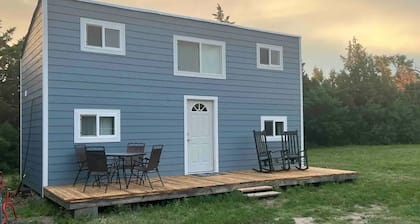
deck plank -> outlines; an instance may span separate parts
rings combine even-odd
[[[307,170],[295,170],[267,173],[261,173],[250,170],[223,172],[218,175],[202,176],[188,175],[163,177],[163,181],[166,186],[162,186],[158,178],[150,178],[153,182],[153,190],[146,181],[144,186],[131,181],[128,189],[119,189],[119,184],[111,184],[105,194],[104,187],[99,188],[97,187],[87,186],[86,191],[82,192],[83,186],[81,183],[75,186],[68,185],[62,186],[51,186],[45,187],[45,196],[65,208],[69,210],[79,209],[91,207],[97,207],[121,204],[134,203],[161,200],[219,193],[229,192],[242,187],[254,187],[263,185],[280,186],[288,186],[301,184],[351,180],[357,178],[357,172],[353,171],[340,170],[315,167],[312,167]]]

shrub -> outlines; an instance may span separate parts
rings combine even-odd
[[[8,123],[6,122],[0,125],[0,170],[7,172],[16,172],[19,167],[19,134],[18,130]]]

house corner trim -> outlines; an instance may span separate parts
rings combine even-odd
[[[44,187],[48,186],[48,146],[49,142],[48,133],[49,124],[48,119],[48,104],[49,106],[48,99],[48,79],[49,81],[48,74],[48,14],[48,0],[42,0],[42,5],[43,25],[42,29],[43,39],[42,48],[43,52],[42,59],[42,197],[44,197]]]

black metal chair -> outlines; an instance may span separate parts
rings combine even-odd
[[[305,170],[309,168],[307,153],[305,149],[300,147],[300,140],[298,136],[298,131],[285,131],[280,135],[281,137],[281,144],[282,148],[286,153],[288,169],[290,169],[291,165],[293,164],[296,168],[301,170]]]
[[[130,153],[144,153],[145,149],[145,143],[128,143],[127,146],[127,152]],[[132,157],[128,160],[126,160],[124,165],[128,168],[132,169],[134,165],[135,165],[143,163],[143,161],[144,155],[138,155],[140,156]]]
[[[111,182],[110,178],[111,174],[110,168],[107,163],[107,160],[105,152],[105,148],[102,146],[88,146],[86,149],[86,156],[88,169],[88,173],[83,190],[83,192],[85,192],[87,183],[88,183],[90,177],[93,176],[96,178],[92,184],[93,187],[96,184],[100,187],[102,183],[102,179],[106,178],[106,182],[105,183],[106,187],[105,189],[105,193],[107,192],[108,186]],[[120,184],[120,189],[121,187],[121,182]]]
[[[257,131],[253,130],[254,135],[254,139],[256,147],[258,161],[259,165],[259,169],[253,169],[259,172],[269,172],[278,171],[282,170],[287,169],[286,164],[286,159],[284,150],[281,149],[277,150],[269,150],[268,147],[267,143],[266,132],[264,131]]]
[[[133,175],[137,175],[138,174],[134,173],[135,168],[137,171],[136,167],[143,166],[144,154],[141,155],[133,157],[130,157],[124,158],[124,167],[127,171],[128,168],[130,171],[129,181],[131,181],[131,179]],[[145,149],[145,143],[128,143],[127,146],[127,152],[130,153],[144,153]],[[137,178],[139,178],[138,175]]]
[[[86,152],[86,145],[82,144],[75,144],[74,146],[76,158],[78,163],[79,167],[78,171],[73,183],[73,187],[76,184],[81,172],[83,171],[87,171],[88,169],[87,165]]]
[[[149,183],[150,187],[153,189],[152,183],[150,179],[148,174],[151,172],[156,172],[163,187],[165,185],[164,184],[160,175],[159,170],[159,166],[161,154],[163,149],[163,145],[154,145],[153,144],[151,153],[150,158],[145,158],[144,161],[143,165],[141,166],[136,167],[136,168],[138,172],[138,176],[140,176],[139,183],[143,182],[143,185],[146,178]],[[141,176],[140,172],[142,172]]]

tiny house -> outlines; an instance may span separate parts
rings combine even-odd
[[[23,51],[21,63],[21,167],[25,175],[25,184],[41,194],[44,186],[71,184],[78,170],[74,150],[74,144],[81,143],[105,146],[106,150],[118,152],[125,149],[128,142],[144,142],[148,146],[155,144],[164,144],[160,166],[163,176],[221,172],[256,168],[257,161],[251,130],[258,129],[267,131],[269,141],[275,142],[279,140],[279,134],[286,130],[298,130],[302,137],[303,124],[302,115],[301,40],[299,36],[268,31],[224,23],[123,6],[91,0],[40,0],[35,10]]]

